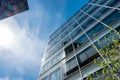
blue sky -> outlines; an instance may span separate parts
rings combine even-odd
[[[58,28],[67,20],[77,11],[87,2],[89,1],[87,0],[28,0],[29,8],[29,10],[11,17],[5,19],[0,21],[0,27],[3,26],[4,26],[8,27],[14,36],[13,40],[11,45],[1,46],[0,47],[0,80],[36,80],[38,76],[40,67],[41,60],[47,43],[48,38],[52,32],[53,32]],[[9,34],[6,36],[10,36]]]

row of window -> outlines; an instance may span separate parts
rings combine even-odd
[[[102,33],[102,31],[103,31],[108,28],[106,27],[100,23],[99,23],[86,32],[88,36],[92,39],[94,37]],[[51,55],[59,50],[64,46],[70,41],[70,37],[66,37],[66,38],[62,40],[64,41],[61,41],[62,44],[59,43],[51,49],[47,51],[45,58],[47,58],[51,56]],[[80,47],[80,46],[84,44],[84,42],[87,42],[88,40],[86,36],[87,35],[82,35],[82,36],[78,38],[78,39],[73,42],[74,48],[76,49]],[[73,39],[82,32],[81,28],[78,27],[76,30],[71,33],[71,36]],[[67,56],[69,54],[74,50],[72,44],[70,45],[64,49],[64,50]]]
[[[62,79],[61,74],[61,69],[59,68],[57,69],[51,73],[50,74],[50,75],[45,77],[42,79],[40,80],[62,80],[61,77]]]
[[[90,67],[90,66],[85,68],[84,66],[88,65],[88,63],[92,62],[94,58],[100,57],[99,56],[99,55],[95,49],[91,46],[88,47],[84,50],[78,54],[77,53],[77,59],[76,58],[76,57],[74,57],[69,60],[64,64],[63,63],[64,67],[63,65],[65,71],[64,72],[66,72],[62,75],[65,77],[68,76],[73,73],[73,72],[78,71],[78,67],[80,66],[81,70],[82,70],[82,74],[85,75],[89,72],[91,72],[91,70],[96,68],[96,65],[94,65]],[[105,36],[106,37],[110,40],[109,43],[111,44],[112,42],[113,37],[117,39],[118,39],[118,35],[113,31],[109,32],[107,35],[103,36],[104,37],[98,40],[102,43],[100,45],[96,40],[95,45],[98,49],[104,48],[108,43],[108,41],[105,40]],[[57,74],[56,70],[57,71],[56,69],[55,71],[50,74],[50,76],[49,76],[50,78],[48,79],[52,80],[56,80],[61,77],[63,72],[61,73],[61,70],[59,74],[61,75],[57,76]],[[58,55],[54,57],[53,60],[50,61],[54,64],[58,63],[61,59],[60,57],[57,57]],[[118,32],[120,27],[119,28],[119,25],[116,29]],[[46,77],[41,80],[48,80]],[[50,77],[51,76],[53,75],[56,75],[56,76],[52,77]],[[77,60],[78,60],[79,65],[77,64]]]
[[[110,14],[106,17],[106,18],[102,20],[102,22],[108,25],[110,25],[114,23],[114,22],[119,20],[120,18],[120,11],[119,10],[115,10]],[[68,43],[69,41],[70,43],[70,37],[67,37],[60,42],[62,42],[61,46],[59,42],[54,48],[50,49],[46,55],[46,59],[47,58],[57,51],[62,47]],[[90,38],[95,37],[93,36],[99,33],[97,32],[102,32],[100,31],[104,30],[105,27],[100,23],[98,23],[98,24],[87,32],[87,33]],[[73,39],[82,32],[81,28],[78,27],[76,30],[71,33],[71,36]],[[80,47],[81,43],[76,44],[76,42],[74,42],[74,47]],[[72,51],[74,50],[71,48],[73,50],[69,51],[67,49],[65,50],[66,54],[67,54]],[[91,17],[90,19],[92,19]]]
[[[110,1],[108,1],[108,3],[106,3],[106,0],[100,0],[100,1],[97,1],[97,0],[93,1],[92,3],[98,3],[98,4],[102,5],[102,4],[105,4],[106,6],[110,6],[113,7],[115,4],[120,3],[120,1],[117,0],[110,0]],[[99,6],[94,6],[94,7],[88,4],[87,6],[85,6],[85,8],[82,9],[89,14],[93,13],[94,11],[97,10]],[[78,19],[82,15],[82,13],[79,14],[78,17],[75,18]],[[53,37],[53,40],[55,37]],[[90,9],[88,10],[88,9]],[[106,11],[104,10],[104,11]],[[105,3],[106,3],[106,4]],[[106,9],[106,8],[105,8]],[[59,34],[59,33],[58,33]]]
[[[65,57],[64,53],[63,52],[59,52],[57,55],[47,62],[41,67],[41,74],[48,70],[49,68],[53,66]]]
[[[46,58],[47,58],[52,55],[53,53],[55,53],[56,51],[60,50],[63,46],[65,46],[65,44],[67,44],[70,41],[70,37],[69,36],[62,40],[61,43],[56,44],[56,46],[54,46],[54,47],[48,50],[46,54]],[[99,23],[91,29],[88,31],[87,32],[88,35],[91,38],[94,37],[94,35],[98,34],[98,32],[100,32],[105,29],[106,27],[103,26],[101,23]],[[73,40],[78,35],[82,33],[82,31],[80,27],[78,27],[76,30],[71,33],[71,36]],[[82,36],[83,37],[83,36]],[[84,39],[84,38],[83,39]]]
[[[111,6],[112,7],[120,1],[118,0],[109,0],[107,4],[105,5],[107,6]],[[95,0],[91,2],[94,3],[101,5],[104,5],[106,2],[106,0],[97,0],[99,1]]]
[[[81,52],[77,55],[77,59],[75,57],[74,57],[69,60],[64,64],[63,65],[60,70],[60,67],[58,72],[58,69],[54,71],[51,73],[50,72],[49,79],[50,80],[61,80],[62,76],[64,76],[64,78],[65,78],[73,73],[73,72],[78,71],[78,67],[80,66],[81,68],[86,65],[90,62],[93,61],[94,57],[95,58],[99,56],[96,56],[97,51],[92,47],[91,46],[89,47],[83,51]],[[46,77],[45,77],[42,79],[40,80],[48,80],[47,76],[48,77],[47,75]],[[79,64],[79,66],[77,62],[77,61],[78,59]],[[64,74],[62,71],[64,70]],[[59,76],[56,75],[59,74]],[[62,68],[63,70],[61,70]]]
[[[50,46],[49,44],[48,49],[58,42],[60,39],[64,37],[66,37],[64,36],[68,34],[68,31],[66,26],[62,26],[66,28],[62,30],[60,30],[64,33],[59,33],[58,32],[57,36],[55,32],[56,37],[51,38],[53,39],[50,38],[50,42],[49,40],[50,44],[49,42]],[[92,13],[96,11],[99,7],[100,6],[94,6],[93,4],[93,6],[89,4],[86,6],[84,7],[86,8],[83,8],[84,11],[91,15]],[[78,20],[79,24],[80,23],[84,21],[84,19],[85,19],[89,16],[82,13],[83,12],[78,12],[77,16],[74,17]],[[100,10],[98,11],[100,12],[95,12],[97,13],[93,15],[93,17],[98,18],[102,15],[108,10],[109,10],[109,9],[105,7]],[[68,26],[69,26],[71,32],[77,25],[78,27],[78,24],[74,21],[76,20],[72,19],[70,19],[72,20],[68,22],[70,22]],[[108,1],[105,5],[109,6],[113,6],[118,3],[120,2],[120,1],[116,0],[112,0]],[[83,29],[85,27],[86,28],[87,27],[89,23],[93,22],[94,20],[90,18],[91,19],[87,20],[88,21],[83,24]],[[106,0],[102,0],[97,2],[100,2],[98,3],[101,4],[102,4],[106,2]],[[61,34],[61,38],[60,37],[60,34]],[[58,35],[59,37],[59,38],[57,37]],[[96,2],[92,2],[95,3],[96,3]],[[67,31],[62,31],[65,30]]]
[[[66,56],[70,55],[71,52],[74,50],[74,48],[77,49],[81,47],[81,45],[82,45],[89,40],[87,38],[85,35],[83,35],[77,39],[73,42],[73,45],[71,44],[69,46],[64,49],[65,53]],[[98,25],[89,30],[87,33],[89,37],[91,37],[91,38],[94,37],[95,34],[97,34],[103,30],[104,30],[105,27],[102,26],[102,24],[99,23]],[[100,40],[103,41],[103,44],[102,45],[105,45],[105,43],[104,43],[104,38]],[[58,49],[57,49],[58,47],[55,47],[56,49],[52,48],[57,51]],[[99,48],[100,46],[99,47],[97,43],[95,43],[96,45]],[[67,41],[69,41],[70,39],[67,38]],[[116,33],[112,33],[113,35],[112,36],[114,35],[115,36],[114,34]],[[62,44],[65,45],[66,43]],[[110,33],[109,35],[111,35]],[[73,48],[73,46],[75,47]],[[52,53],[51,51],[50,53]],[[119,27],[118,27],[119,28]],[[111,37],[112,38],[112,37]],[[111,40],[112,40],[112,39]],[[58,45],[57,45],[58,46]],[[103,46],[102,46],[103,47]],[[60,49],[60,48],[59,48]]]

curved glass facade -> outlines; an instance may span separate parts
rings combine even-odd
[[[99,66],[93,63],[94,58],[96,58],[100,57],[100,54],[97,49],[99,49],[104,48],[107,44],[108,43],[104,41],[104,37],[106,37],[110,39],[111,40],[113,35],[116,39],[118,39],[118,35],[114,32],[120,30],[120,1],[118,0],[90,0],[89,2],[74,15],[63,25],[52,34],[49,39],[48,44],[47,50],[46,50],[44,59],[45,59],[41,66],[40,76],[39,76],[38,80],[86,80],[86,76],[87,78],[88,74],[91,74],[97,71],[100,73],[101,69]],[[102,76],[101,78],[95,77],[95,80],[99,79],[103,80]],[[98,41],[101,41],[102,46],[98,44]],[[95,44],[97,48],[92,47],[93,44]],[[109,26],[112,26],[110,29]],[[112,43],[112,42],[113,41],[109,42]],[[104,58],[105,57],[101,58],[104,59]]]

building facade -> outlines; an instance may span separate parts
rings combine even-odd
[[[94,58],[101,57],[102,60],[106,60],[98,50],[99,49],[100,49],[107,45],[107,42],[104,41],[104,36],[106,36],[111,40],[113,36],[117,38],[118,38],[117,34],[114,32],[120,30],[120,0],[91,0],[84,6],[75,14],[65,23],[50,36],[49,39],[47,47],[40,70],[40,75],[38,78],[38,80],[88,80],[85,78],[89,75],[87,74],[92,74],[97,71],[100,72],[101,68],[101,67],[93,63]],[[104,78],[95,76],[97,77],[93,78],[96,80],[104,80]],[[100,45],[99,47],[98,41],[99,39],[102,43],[101,47]],[[93,43],[97,48],[92,47]]]
[[[22,12],[28,10],[28,5],[27,0],[0,0],[0,20],[14,15]]]

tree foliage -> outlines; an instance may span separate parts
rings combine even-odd
[[[93,47],[99,50],[97,51],[103,56],[105,60],[102,60],[104,59],[100,56],[99,58],[95,58],[93,62],[102,68],[100,72],[95,72],[87,77],[87,80],[120,80],[120,33],[116,31],[115,32],[117,36],[117,38],[114,36],[112,36],[112,39],[111,39],[106,36],[105,35],[104,40],[104,41],[108,44],[100,49],[98,49],[93,43]],[[98,40],[97,43],[100,45],[98,46],[103,46],[102,42],[100,41],[102,40]],[[112,34],[112,30],[108,33]],[[110,28],[111,30],[111,27]]]

